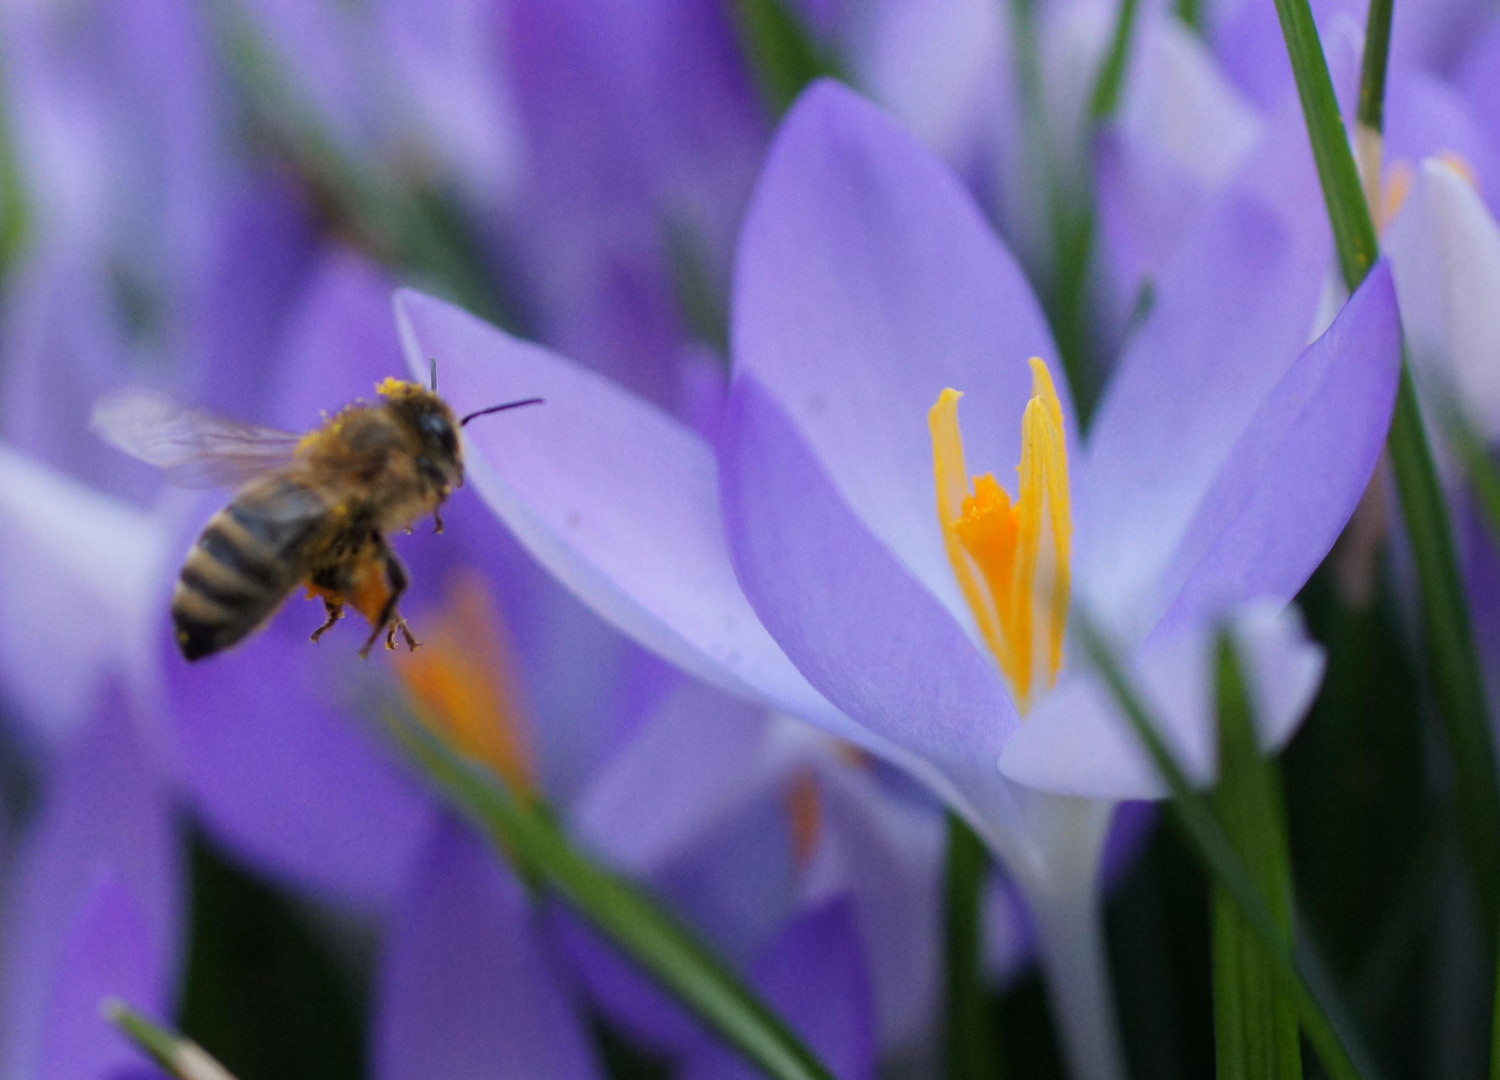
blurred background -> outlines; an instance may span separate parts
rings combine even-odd
[[[839,77],[918,134],[960,174],[1043,298],[1078,401],[1092,403],[1188,218],[1273,135],[1300,124],[1270,0],[1139,0],[1138,28],[1109,99],[1096,94],[1118,5],[1095,0],[0,0],[0,894],[0,1077],[118,1080],[146,1066],[98,1020],[96,989],[114,986],[215,1053],[239,1079],[507,1076],[734,1076],[739,1065],[563,908],[533,900],[505,863],[453,819],[374,729],[389,702],[428,703],[486,729],[475,752],[515,789],[543,801],[580,843],[650,887],[772,998],[811,1017],[839,1076],[935,1076],[940,1040],[944,820],[937,803],[887,768],[799,724],[713,692],[618,636],[537,567],[470,490],[452,500],[445,534],[400,538],[415,583],[405,611],[429,648],[360,665],[349,623],[312,648],[304,639],[322,615],[296,597],[268,630],[229,655],[190,670],[174,653],[165,610],[181,553],[224,496],[175,489],[89,433],[92,402],[113,387],[149,387],[233,418],[301,430],[405,368],[390,305],[398,284],[430,291],[608,376],[701,431],[711,432],[728,375],[726,331],[737,228],[779,117],[814,77]],[[1367,1039],[1394,1076],[1477,1076],[1485,1059],[1492,985],[1456,842],[1449,779],[1423,704],[1400,561],[1378,525],[1346,540],[1300,601],[1330,660],[1323,693],[1284,760],[1298,905]],[[1198,1078],[1214,1068],[1207,889],[1193,859],[1146,805],[1122,805],[1110,840],[1108,935],[1132,1076]],[[1490,201],[1500,140],[1500,12],[1490,0],[1412,0],[1396,5],[1389,143],[1411,156],[1460,150]],[[984,912],[987,1005],[1007,1077],[1063,1075],[1046,999],[1030,961],[1029,913],[1000,873],[989,869]],[[1362,3],[1315,4],[1331,56],[1364,26]],[[1141,192],[1170,193],[1175,213],[1149,214]],[[1473,579],[1482,637],[1490,621],[1483,576]]]

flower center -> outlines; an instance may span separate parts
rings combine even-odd
[[[1043,360],[1032,357],[1033,393],[1023,415],[1018,497],[1013,501],[991,473],[970,478],[966,467],[958,413],[959,391],[944,389],[929,413],[935,465],[938,515],[953,572],[982,635],[1013,690],[1021,712],[1027,711],[1040,678],[1052,687],[1061,668],[1070,596],[1072,523],[1063,412],[1050,374]]]
[[[538,786],[527,721],[517,702],[518,682],[498,613],[480,576],[473,572],[456,576],[449,584],[447,602],[440,616],[424,619],[424,641],[421,650],[397,654],[393,660],[423,723],[460,752],[490,769],[522,800],[536,795]]]

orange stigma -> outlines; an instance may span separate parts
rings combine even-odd
[[[449,742],[457,750],[493,771],[521,799],[531,799],[539,789],[529,736],[530,727],[517,701],[518,682],[500,617],[479,574],[470,571],[455,576],[449,583],[444,611],[423,621],[428,632],[420,650],[392,657],[422,722]]]
[[[1072,524],[1063,411],[1050,374],[1042,359],[1032,358],[1033,394],[1024,411],[1018,495],[1014,502],[991,473],[969,478],[958,417],[959,391],[945,388],[928,414],[933,443],[939,521],[954,574],[983,637],[1013,689],[1020,711],[1029,709],[1039,677],[1053,686],[1061,667],[1070,597]]]

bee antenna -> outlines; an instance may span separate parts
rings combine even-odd
[[[492,406],[478,410],[463,417],[460,421],[460,427],[464,426],[470,421],[479,417],[515,408],[543,403],[543,398],[535,397]]]
[[[430,358],[430,388],[432,393],[436,394],[438,389],[437,376],[437,363],[435,357]]]

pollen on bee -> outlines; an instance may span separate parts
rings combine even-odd
[[[398,397],[407,396],[422,389],[418,384],[393,377],[387,377],[375,386],[376,393],[385,397]]]
[[[984,640],[1011,685],[1022,712],[1030,705],[1038,676],[1053,684],[1061,667],[1070,594],[1071,512],[1063,412],[1045,362],[1032,358],[1033,394],[1023,414],[1018,494],[1014,501],[991,473],[971,478],[966,466],[958,414],[959,391],[945,389],[928,414],[934,453],[938,516],[952,570]]]

